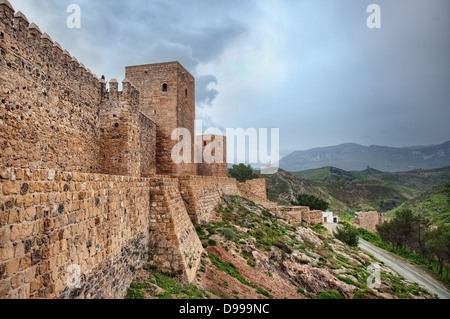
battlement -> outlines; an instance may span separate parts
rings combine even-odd
[[[29,72],[35,71],[34,66],[39,66],[39,76],[35,74],[36,79],[46,80],[63,75],[67,78],[66,82],[72,87],[85,89],[90,88],[98,91],[100,87],[100,82],[98,78],[75,58],[70,55],[66,50],[63,51],[58,43],[53,41],[49,35],[42,32],[36,24],[30,23],[25,15],[21,11],[16,12],[8,0],[0,0],[0,41],[2,49],[2,59],[5,58],[7,67],[11,68],[22,69]],[[56,69],[59,72],[51,72]]]
[[[131,84],[130,80],[124,79],[122,82],[122,91],[119,91],[119,84],[117,80],[113,78],[109,82],[109,89],[107,89],[106,80],[100,80],[101,84],[102,97],[102,101],[110,100],[111,101],[126,101],[133,105],[139,105],[139,92],[137,88]]]
[[[177,274],[186,281],[194,281],[203,249],[192,222],[207,223],[215,218],[215,208],[220,204],[222,195],[240,194],[236,180],[227,178],[226,155],[224,138],[217,136],[207,136],[201,150],[211,150],[211,156],[225,159],[223,164],[175,164],[171,157],[175,142],[171,137],[174,128],[187,128],[194,137],[195,105],[195,79],[179,62],[173,62],[127,67],[121,91],[117,80],[98,79],[92,72],[20,12],[16,12],[7,0],[0,0],[0,146],[0,213],[0,266],[0,298],[60,298],[71,292],[67,284],[67,266],[77,264],[82,269],[84,283],[70,298],[104,298],[123,297],[137,269],[148,263],[165,272]],[[264,196],[263,183],[254,183],[244,189],[260,199]],[[199,171],[211,177],[196,176]],[[190,152],[194,154],[193,138]]]

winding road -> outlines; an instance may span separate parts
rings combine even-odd
[[[441,299],[450,299],[450,291],[441,283],[432,277],[427,271],[416,265],[412,264],[405,259],[399,256],[378,247],[360,238],[359,241],[359,245],[360,249],[377,259],[396,272],[405,279],[418,284],[431,293],[436,295]],[[336,230],[337,224],[325,224],[325,225],[331,233]]]
[[[442,284],[436,280],[423,269],[418,266],[412,264],[401,257],[375,246],[368,242],[360,238],[359,243],[359,248],[382,262],[387,266],[396,272],[405,279],[418,284],[431,293],[436,295],[441,299],[450,299],[450,291]]]

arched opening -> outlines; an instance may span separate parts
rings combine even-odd
[[[168,86],[167,83],[164,83],[162,87],[162,91],[165,92],[169,91],[168,90]]]

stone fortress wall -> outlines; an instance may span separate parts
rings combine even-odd
[[[97,77],[19,12],[15,12],[8,0],[0,0],[0,298],[123,298],[138,268],[149,264],[165,272],[177,274],[182,281],[190,282],[195,278],[203,248],[193,225],[209,223],[216,218],[215,211],[223,195],[241,195],[281,215],[280,210],[276,204],[267,200],[265,179],[239,183],[227,176],[226,139],[218,136],[194,137],[195,103],[195,80],[178,62],[127,67],[120,92],[117,79],[107,82]],[[191,153],[194,154],[194,139],[201,139],[201,150],[209,149],[211,143],[220,142],[224,147],[222,163],[173,163],[171,153],[176,142],[170,137],[175,128],[185,128],[192,134]],[[80,269],[80,280],[73,286],[71,270],[75,264]]]
[[[0,298],[123,298],[137,269],[149,263],[163,271],[177,274],[183,280],[189,282],[194,279],[203,249],[193,224],[209,223],[223,195],[241,195],[236,180],[227,177],[227,163],[173,164],[171,150],[175,144],[170,135],[172,130],[179,127],[188,129],[194,137],[195,103],[195,79],[177,62],[127,67],[122,91],[118,90],[118,80],[112,79],[109,84],[99,79],[22,14],[15,11],[7,0],[0,1]],[[80,266],[81,278],[76,287],[69,285],[71,265]],[[218,136],[206,136],[202,151]]]

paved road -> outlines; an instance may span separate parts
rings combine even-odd
[[[399,274],[399,275],[412,282],[415,282],[431,293],[436,295],[441,299],[450,299],[450,291],[446,289],[444,285],[443,285],[432,277],[424,270],[417,266],[410,263],[406,260],[389,252],[377,247],[362,239],[359,239],[359,246],[362,250],[378,259],[379,260]]]

